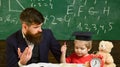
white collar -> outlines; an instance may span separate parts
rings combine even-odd
[[[22,31],[22,35],[26,42],[29,48],[30,47],[33,51],[34,45],[34,44],[27,40],[23,32]]]

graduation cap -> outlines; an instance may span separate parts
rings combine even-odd
[[[76,40],[83,40],[88,41],[92,39],[92,33],[90,32],[74,32],[73,35],[75,36]]]

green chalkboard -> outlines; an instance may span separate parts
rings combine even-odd
[[[0,40],[4,40],[11,34],[21,28],[21,25],[19,19],[20,12],[24,9],[28,7],[33,7],[37,9],[41,12],[42,12],[45,18],[45,22],[44,23],[43,28],[48,28],[52,30],[54,34],[55,37],[59,40],[68,40],[71,36],[72,32],[77,31],[90,31],[94,33],[93,38],[95,40],[120,40],[120,0],[0,0]]]

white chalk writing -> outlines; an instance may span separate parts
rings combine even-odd
[[[59,24],[65,26],[66,30],[68,29],[84,31],[90,31],[94,32],[98,35],[100,34],[104,34],[114,30],[115,23],[114,20],[111,19],[112,13],[114,6],[110,5],[108,0],[101,0],[103,1],[95,0],[60,0],[59,2],[54,0],[27,0],[29,1],[21,0],[8,0],[6,6],[2,5],[7,1],[0,0],[0,9],[1,7],[0,14],[0,24],[2,27],[2,24],[12,24],[17,26],[19,23],[19,18],[18,18],[21,11],[27,7],[34,7],[41,11],[42,11],[43,14],[45,19],[44,24],[46,27],[51,28],[57,26]],[[101,5],[102,3],[102,7]],[[72,29],[73,28],[75,29]],[[71,31],[70,32],[71,34]]]
[[[0,17],[0,22],[4,23],[8,23],[17,25],[18,24],[18,20],[17,17],[13,17],[15,18],[11,17],[11,15],[7,15],[3,17]]]
[[[1,0],[0,1],[0,8],[1,6]]]
[[[112,30],[112,28],[113,22],[108,22],[108,25],[101,25],[103,24],[100,25],[96,24],[92,24],[82,23],[80,22],[77,27],[77,29],[79,29],[81,31],[87,30],[88,31],[93,31],[97,33],[95,34],[100,34],[100,32],[106,33],[107,32]]]
[[[31,2],[31,7],[50,7],[48,8],[53,9],[53,5],[52,0],[47,0],[49,1],[45,0],[31,0],[32,4]]]
[[[12,0],[9,0],[9,11],[14,12],[21,12],[23,10],[19,10],[16,8],[17,9],[12,9],[12,4],[14,4],[10,1]],[[24,9],[23,5],[21,4],[19,0],[15,0],[15,1],[19,6],[20,7],[23,9]]]

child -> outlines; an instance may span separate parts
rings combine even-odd
[[[76,32],[73,34],[77,37],[76,38],[74,41],[74,53],[73,53],[69,56],[66,58],[66,49],[67,51],[66,43],[64,43],[64,44],[61,48],[62,55],[61,56],[61,62],[64,63],[74,63],[85,64],[85,63],[90,61],[92,59],[92,55],[90,54],[88,54],[88,50],[89,52],[92,47],[92,43],[91,36],[92,34],[89,32]]]

